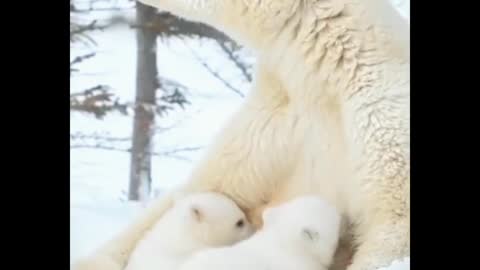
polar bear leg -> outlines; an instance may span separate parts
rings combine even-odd
[[[409,254],[410,248],[410,226],[409,222],[410,210],[410,168],[408,94],[407,90],[371,94],[379,95],[377,102],[367,102],[368,98],[358,95],[358,97],[347,102],[345,108],[350,109],[350,117],[346,117],[346,125],[350,139],[350,147],[352,155],[352,159],[357,161],[357,177],[352,184],[356,185],[355,194],[351,196],[351,204],[356,216],[351,219],[357,224],[354,230],[358,247],[352,264],[347,270],[374,270],[387,265],[396,259],[400,259]]]
[[[374,224],[366,235],[362,236],[363,240],[359,246],[354,258],[352,265],[349,266],[348,270],[373,270],[388,266],[394,261],[409,256],[410,243],[409,242],[409,223],[408,218],[402,217],[404,218],[389,218],[381,222]]]

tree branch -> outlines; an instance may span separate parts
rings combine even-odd
[[[70,63],[70,74],[75,71],[79,71],[78,70],[73,68],[73,66],[82,62],[87,59],[91,58],[97,54],[93,53],[90,53],[88,54],[87,54],[75,57]]]
[[[71,29],[70,33],[70,37],[80,34],[82,34],[88,31],[98,30],[102,30],[103,28],[102,26],[98,26],[97,24],[97,20],[93,20],[92,22],[86,25],[82,25],[71,23],[70,25]]]
[[[231,90],[238,95],[243,98],[245,96],[244,95],[240,90],[236,88],[232,85],[226,80],[217,72],[213,70],[210,66],[197,55],[194,50],[193,50],[189,47],[193,55],[200,64],[210,73],[221,82],[229,89]]]
[[[129,137],[120,138],[116,137],[112,137],[101,135],[95,134],[88,134],[76,133],[74,134],[70,134],[70,139],[73,140],[94,140],[98,141],[117,142],[127,142],[131,141],[131,138]]]
[[[144,25],[132,24],[131,27],[136,28],[144,27],[149,29],[157,33],[160,37],[164,38],[175,37],[193,37],[208,38],[224,42],[228,41],[233,42],[228,36],[214,28],[202,23],[188,21],[171,14],[167,12],[159,12],[153,21],[148,24]]]
[[[99,8],[91,7],[83,9],[77,8],[71,11],[78,13],[86,13],[94,11],[121,11],[130,10],[134,8],[134,6],[130,6],[132,7],[113,7]]]
[[[179,154],[182,153],[192,152],[197,151],[202,149],[202,147],[184,147],[186,148],[181,148],[169,150],[161,152],[156,152],[152,151],[146,153],[152,156],[163,157],[167,157],[190,162],[191,160]],[[69,149],[94,149],[119,152],[131,153],[131,148],[122,148],[118,147],[99,144],[71,144]]]
[[[241,62],[242,61],[238,58],[240,57],[235,56],[234,51],[227,46],[225,42],[223,42],[217,41],[222,50],[226,53],[228,57],[236,66],[242,73],[248,82],[252,82],[252,76],[248,70],[248,69],[245,63]]]

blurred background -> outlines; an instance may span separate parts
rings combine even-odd
[[[255,59],[247,49],[241,47],[222,33],[208,26],[183,20],[165,12],[141,5],[129,0],[70,0],[70,188],[71,202],[70,261],[86,255],[121,229],[129,222],[153,199],[186,180],[196,162],[200,159],[218,131],[242,102],[250,87]],[[409,20],[409,0],[391,0],[405,18]]]

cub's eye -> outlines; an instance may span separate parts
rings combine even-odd
[[[240,228],[244,226],[244,220],[242,219],[238,220],[236,223],[236,227]]]

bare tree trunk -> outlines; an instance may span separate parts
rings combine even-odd
[[[156,10],[137,2],[136,7],[137,24],[144,27],[137,28],[137,62],[136,95],[136,101],[133,130],[130,173],[129,200],[138,200],[143,201],[147,199],[149,195],[151,187],[151,156],[154,119],[155,91],[159,87],[157,77],[156,52],[157,48],[156,39],[156,33],[152,32],[148,26],[156,15]]]

